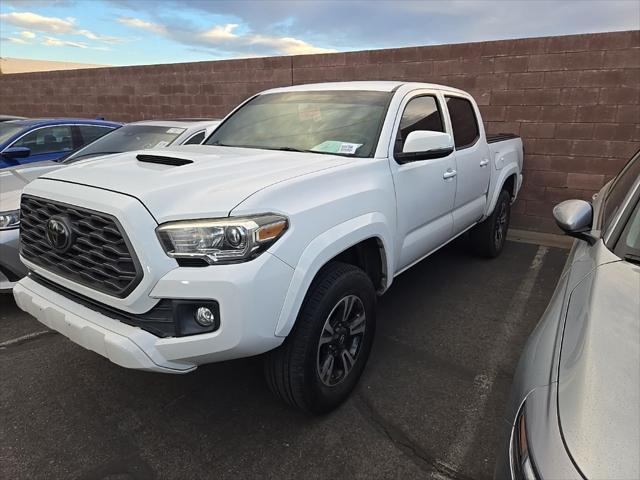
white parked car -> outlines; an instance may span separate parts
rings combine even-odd
[[[21,256],[31,273],[13,288],[17,304],[51,328],[124,367],[171,373],[187,373],[202,364],[266,353],[266,376],[271,387],[286,403],[317,414],[338,406],[354,387],[366,363],[374,336],[376,296],[387,290],[396,276],[469,229],[477,251],[492,258],[503,249],[511,205],[521,187],[523,155],[521,140],[513,135],[486,138],[478,107],[469,93],[433,84],[390,82],[348,82],[278,88],[255,95],[231,113],[202,146],[175,147],[116,155],[108,162],[87,162],[45,175],[27,186],[22,197]]]
[[[150,148],[160,148],[165,146],[199,144],[210,135],[219,124],[221,120],[205,119],[186,119],[182,120],[151,120],[135,122],[125,125],[105,135],[82,148],[56,161],[44,161],[0,169],[0,293],[10,292],[16,281],[27,273],[27,269],[20,260],[18,252],[19,236],[19,214],[20,196],[25,185],[42,175],[79,161],[115,153]]]

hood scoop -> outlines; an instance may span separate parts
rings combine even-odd
[[[142,154],[137,154],[136,159],[141,162],[174,166],[181,166],[193,163],[192,160],[174,157],[156,155]]]

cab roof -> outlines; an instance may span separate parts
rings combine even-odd
[[[387,81],[348,81],[344,82],[338,82],[316,83],[274,88],[261,93],[276,93],[306,91],[324,91],[339,90],[346,91],[350,90],[359,91],[371,91],[392,92],[402,87],[407,87],[412,90],[421,88],[447,91],[461,93],[466,93],[461,90],[451,87],[443,85],[429,83],[413,82]]]
[[[59,117],[57,118],[32,118],[13,120],[8,121],[3,123],[14,125],[18,125],[24,127],[46,126],[53,125],[51,126],[70,123],[77,124],[102,125],[112,127],[117,127],[122,125],[122,123],[95,119],[81,118],[75,118]]]

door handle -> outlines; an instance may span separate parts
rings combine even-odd
[[[488,165],[489,161],[488,159],[484,159],[479,163],[480,167],[486,167],[484,166]]]
[[[457,171],[456,170],[448,169],[447,171],[443,173],[443,179],[449,179],[454,177],[457,175]]]

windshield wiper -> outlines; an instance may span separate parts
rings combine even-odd
[[[287,146],[279,147],[256,146],[252,145],[232,145],[224,144],[219,142],[215,142],[207,145],[214,146],[221,146],[239,148],[248,148],[270,150],[279,151],[302,152],[311,152],[311,150],[305,150]]]
[[[301,149],[293,147],[286,146],[278,147],[258,146],[252,145],[229,145],[217,142],[210,144],[205,144],[212,146],[222,146],[238,148],[245,148],[266,150],[277,151],[283,151],[303,153],[310,153],[328,155],[333,155],[349,157],[354,157],[354,154],[348,154],[332,152],[328,152],[317,150],[305,149]]]
[[[284,146],[285,147],[281,147],[269,148],[270,149],[280,151],[299,152],[305,153],[307,152],[311,152],[310,150],[300,149],[297,148]]]
[[[640,255],[632,254],[633,253],[629,253],[625,255],[623,259],[631,263],[638,264],[640,265]]]
[[[70,159],[71,160],[75,161],[85,157],[92,156],[104,155],[121,153],[123,152],[113,151],[109,151],[105,152],[94,152],[81,155]],[[63,163],[69,159],[65,159],[61,162]]]

